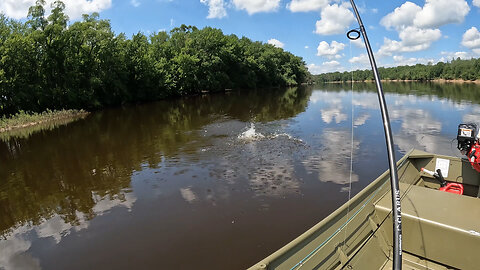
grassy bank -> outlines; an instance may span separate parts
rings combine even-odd
[[[75,119],[86,116],[88,112],[81,110],[62,110],[54,111],[48,110],[41,113],[28,113],[21,111],[11,117],[4,117],[0,118],[0,133],[41,125],[47,123],[71,119]]]

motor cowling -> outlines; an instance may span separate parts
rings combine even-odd
[[[458,126],[457,139],[458,145],[457,143],[457,148],[465,155],[470,152],[471,149],[477,140],[478,130],[478,128],[476,124],[472,123],[468,123],[466,124],[461,124]]]
[[[458,141],[457,147],[461,152],[463,154],[467,156],[469,161],[472,166],[476,171],[480,172],[480,144],[478,136],[478,128],[476,124],[472,123],[466,123],[458,125],[457,139],[457,143]]]

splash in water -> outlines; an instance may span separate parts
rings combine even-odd
[[[246,140],[256,140],[261,139],[265,137],[263,134],[259,133],[256,132],[254,123],[251,123],[251,124],[250,128],[243,132],[238,136],[239,139]]]
[[[276,133],[274,134],[269,136],[270,139],[275,139],[280,137],[284,137],[288,139],[289,140],[295,141],[296,142],[303,143],[303,140],[298,138],[296,138],[287,133],[282,133],[278,134]]]
[[[287,133],[280,133],[268,134],[264,135],[261,133],[256,131],[254,123],[251,123],[249,128],[241,133],[242,134],[238,135],[238,139],[246,141],[253,141],[265,139],[271,140],[280,139],[285,139],[300,143],[305,143],[300,139],[296,138]]]

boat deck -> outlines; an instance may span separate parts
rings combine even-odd
[[[480,230],[480,200],[477,198],[449,193],[419,186],[400,183],[400,190],[403,195],[402,206],[403,246],[403,251],[422,258],[427,258],[431,261],[446,265],[453,265],[461,269],[466,269],[478,261],[478,253]],[[389,215],[391,208],[391,197],[389,192],[375,204],[375,220],[378,225]],[[384,227],[385,232],[388,236],[392,233],[391,218],[388,217]],[[462,245],[462,255],[458,253],[459,245]]]

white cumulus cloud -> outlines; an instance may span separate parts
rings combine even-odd
[[[313,74],[315,75],[318,74],[331,72],[340,71],[343,69],[341,65],[338,61],[334,60],[330,61],[328,61],[321,64],[322,65],[310,64],[307,66],[309,71]]]
[[[407,59],[403,56],[400,56],[397,55],[393,56],[394,61],[398,63],[398,62],[407,63],[415,63],[417,59],[412,57]]]
[[[252,14],[262,12],[270,12],[275,11],[279,8],[280,0],[233,0],[233,3],[236,9],[242,10],[246,10],[248,14]]]
[[[402,29],[399,34],[400,41],[384,38],[384,43],[379,50],[378,55],[391,55],[394,53],[408,52],[412,52],[424,50],[430,47],[432,43],[440,39],[442,35],[440,29],[422,29],[411,26]]]
[[[403,56],[399,55],[395,55],[394,54],[393,59],[395,63],[393,66],[400,66],[420,64],[425,64],[432,63],[432,64],[436,62],[434,59],[418,58],[413,57],[407,58]]]
[[[412,46],[424,44],[428,44],[428,47],[432,42],[441,38],[441,31],[438,29],[421,29],[414,27],[408,27],[399,32],[399,36],[402,41],[403,45],[408,46]]]
[[[411,52],[419,51],[427,49],[430,45],[431,43],[420,44],[407,46],[400,41],[393,40],[386,38],[384,38],[384,43],[379,50],[378,53],[381,56],[390,56],[394,53]]]
[[[287,4],[287,9],[288,9],[293,12],[303,12],[316,11],[320,10],[325,7],[328,6],[329,2],[328,0],[292,0],[291,2]]]
[[[208,5],[209,9],[209,13],[207,17],[209,19],[218,18],[222,18],[227,16],[227,12],[226,12],[224,0],[200,0],[200,2],[206,5]]]
[[[470,59],[474,56],[470,53],[462,51],[452,52],[451,52],[442,51],[441,54],[445,56],[441,58],[440,61],[450,61],[450,60],[459,58],[462,59]]]
[[[463,22],[465,17],[470,10],[470,8],[465,0],[426,0],[426,3],[421,11],[417,13],[414,22],[415,25],[421,27],[439,27],[446,24],[451,23],[459,23]]]
[[[417,13],[423,9],[421,7],[411,2],[407,1],[399,7],[398,7],[392,12],[387,15],[381,19],[380,23],[388,29],[395,28],[393,29],[398,29],[402,27],[412,25]]]
[[[466,47],[471,49],[475,49],[480,48],[480,33],[476,27],[472,27],[466,31],[463,35],[461,44]]]
[[[139,7],[141,3],[137,0],[131,0],[130,3],[131,5],[135,7]]]
[[[326,57],[330,59],[337,58],[337,59],[342,57],[338,54],[338,53],[344,49],[345,45],[346,44],[335,41],[332,41],[330,45],[326,42],[322,40],[317,48],[317,56],[321,56]]]
[[[451,23],[459,23],[463,22],[470,9],[465,0],[427,0],[422,8],[414,3],[408,1],[381,19],[380,23],[387,29],[395,29],[399,34],[400,40],[392,40],[385,37],[384,42],[379,51],[379,55],[391,55],[395,53],[420,51],[429,48],[432,43],[440,39],[442,34],[439,28],[440,26]]]
[[[66,7],[65,11],[68,16],[72,19],[76,19],[80,18],[84,14],[89,14],[95,12],[99,12],[111,8],[112,0],[94,0],[90,1],[84,0],[64,0]],[[52,0],[48,0],[47,4],[53,1]]]
[[[18,19],[24,18],[27,16],[29,7],[33,5],[34,4],[34,0],[26,1],[10,0],[0,1],[0,12],[11,18]]]
[[[348,61],[351,63],[367,64],[369,63],[369,59],[367,55],[365,54],[361,54],[358,56],[353,57]]]
[[[337,61],[333,60],[331,61],[325,62],[321,65],[328,67],[336,67],[340,66],[340,63]]]
[[[89,14],[93,12],[100,12],[107,9],[111,7],[111,0],[64,0],[65,6],[65,13],[72,19],[80,19],[82,14]],[[35,4],[35,0],[4,0],[0,2],[0,12],[4,13],[8,17],[16,19],[22,19],[27,17],[29,7]],[[50,5],[56,0],[47,0],[45,8],[46,8],[47,12],[50,10]]]
[[[355,40],[350,40],[350,43],[359,48],[365,48],[365,46],[364,42],[362,38],[359,38]]]
[[[346,30],[355,19],[353,13],[343,5],[333,4],[335,5],[330,5],[322,9],[321,14],[321,19],[316,22],[316,33],[321,35],[325,35],[340,34],[345,32]]]
[[[477,7],[480,7],[480,0],[473,0],[473,5]]]
[[[443,25],[451,23],[459,23],[463,22],[470,9],[466,1],[464,0],[426,0],[425,6],[421,7],[413,3],[408,1],[403,4],[392,12],[383,17],[380,23],[388,29],[392,29],[393,28],[399,30],[409,26],[414,26],[418,28],[437,28]]]
[[[284,47],[284,43],[283,43],[280,41],[276,39],[269,39],[267,43],[272,45],[278,48],[282,48]]]

